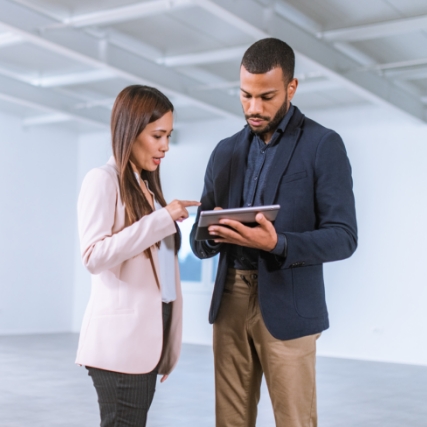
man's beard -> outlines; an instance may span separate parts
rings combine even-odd
[[[286,114],[288,110],[288,96],[286,95],[284,102],[276,113],[272,120],[270,117],[258,115],[245,115],[245,118],[248,124],[251,128],[253,132],[257,135],[262,138],[267,134],[275,130],[278,126]],[[253,129],[248,121],[251,118],[259,118],[268,122],[265,127],[257,130]]]

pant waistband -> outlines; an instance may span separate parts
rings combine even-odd
[[[258,270],[245,270],[233,269],[229,268],[227,274],[227,281],[231,281],[235,283],[241,281],[243,282],[250,288],[256,287],[258,282]]]
[[[228,268],[228,274],[231,275],[249,275],[253,274],[258,275],[258,270],[242,270],[238,269]]]

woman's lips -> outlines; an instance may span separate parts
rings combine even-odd
[[[155,165],[159,166],[161,162],[161,159],[163,158],[153,158],[153,161]]]

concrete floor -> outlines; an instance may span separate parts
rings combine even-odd
[[[99,418],[95,392],[85,369],[74,365],[74,357],[78,338],[76,334],[59,334],[55,335],[41,335],[0,337],[0,427],[86,427],[99,426]],[[368,362],[318,357],[318,402],[320,427],[427,427],[427,368],[414,366]],[[148,427],[214,427],[214,405],[212,356],[210,347],[191,345],[184,345],[181,360],[176,370],[164,384],[159,384],[149,416]],[[258,427],[274,427],[274,420],[267,392],[264,386],[259,407]]]

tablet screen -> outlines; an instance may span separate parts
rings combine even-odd
[[[259,213],[263,213],[266,218],[271,221],[274,221],[280,208],[280,205],[270,205],[266,206],[260,206],[229,209],[205,211],[202,211],[199,218],[198,227],[196,235],[196,240],[207,240],[212,238],[208,231],[208,226],[218,224],[221,219],[232,219],[247,224],[256,224],[255,216]]]

